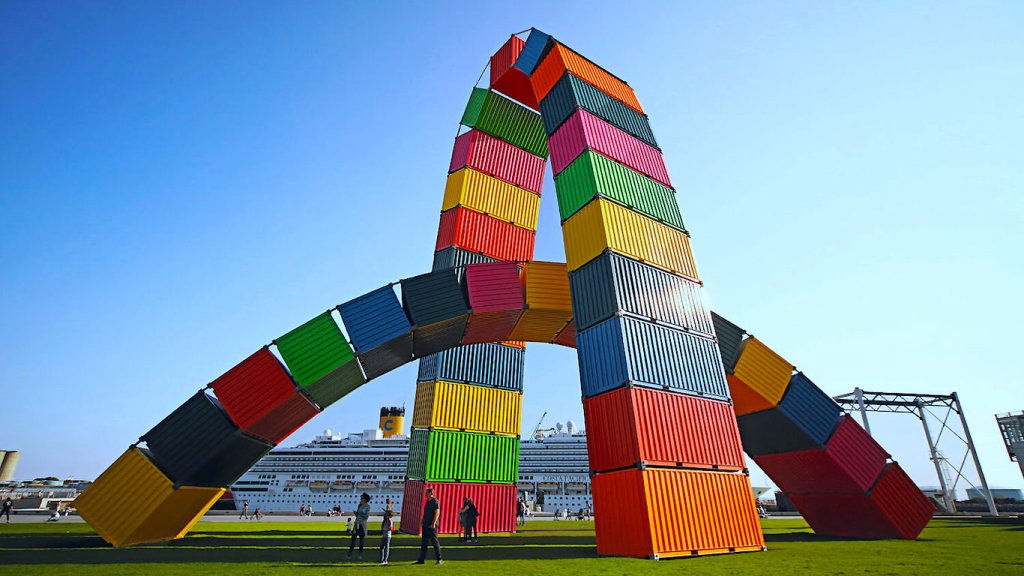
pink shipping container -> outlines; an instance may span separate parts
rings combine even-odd
[[[519,268],[515,262],[495,262],[470,265],[466,267],[465,278],[470,306],[473,312],[462,340],[462,344],[494,342],[507,339],[522,314],[524,306],[523,290],[519,278]]]
[[[296,391],[296,386],[289,374],[267,347],[263,347],[215,380],[210,385],[225,410],[237,426],[247,431],[256,423],[292,396]]]
[[[824,494],[865,492],[875,484],[886,464],[888,453],[879,445],[850,416],[844,416],[823,449],[814,449],[756,456],[752,458],[785,494],[813,493]]]
[[[477,530],[482,533],[515,532],[517,488],[512,484],[494,484],[427,482],[416,480],[406,480],[401,515],[400,530],[406,534],[420,535],[426,487],[433,487],[440,506],[439,534],[453,534],[461,532],[458,520],[458,512],[464,498],[471,498],[480,513],[477,523]]]
[[[637,387],[625,387],[584,399],[584,412],[588,437],[588,454],[591,469],[598,472],[624,468],[642,462],[650,465],[731,471],[743,470],[745,465],[736,418],[729,403],[694,397],[676,393]]]
[[[465,208],[455,208],[441,214],[435,250],[440,250],[452,246],[500,260],[530,260],[533,256],[535,232],[494,218]]]
[[[541,192],[545,163],[544,159],[494,137],[474,129],[456,137],[449,169],[449,174],[467,166],[478,171],[538,194]]]
[[[319,413],[318,408],[304,395],[296,390],[293,395],[284,401],[251,425],[247,431],[255,436],[262,438],[274,444],[278,444],[288,436]]]
[[[671,188],[671,182],[660,151],[580,108],[549,138],[549,147],[554,174],[559,173],[588,148],[596,151]]]

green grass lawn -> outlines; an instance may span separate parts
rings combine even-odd
[[[366,570],[385,570],[390,574],[442,573],[495,576],[541,574],[547,576],[585,576],[593,574],[720,574],[732,576],[783,574],[803,576],[872,574],[983,575],[1024,574],[1024,519],[971,519],[934,521],[917,541],[866,541],[836,540],[813,535],[802,520],[772,519],[763,521],[769,552],[657,561],[597,557],[592,522],[531,522],[516,535],[484,536],[479,545],[461,546],[453,536],[441,538],[446,564],[419,566],[410,565],[418,553],[418,538],[397,534],[392,545],[392,566],[376,566],[377,537],[367,538],[366,563],[345,563],[348,540],[338,533],[338,523],[200,523],[187,538],[169,543],[112,550],[84,524],[0,524],[0,574],[95,575],[141,574],[195,576],[199,574],[238,575],[304,575],[362,573]]]

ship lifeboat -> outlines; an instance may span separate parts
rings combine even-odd
[[[351,491],[353,486],[354,486],[353,482],[346,480],[336,480],[331,483],[330,488],[331,492]]]
[[[379,487],[379,483],[376,481],[359,481],[356,485],[357,489],[364,490],[374,490]]]
[[[323,493],[328,491],[329,483],[326,481],[311,481],[309,484],[309,488],[311,492]]]
[[[566,484],[566,491],[576,493],[585,493],[587,490],[587,484],[582,482],[570,482]]]
[[[536,488],[533,483],[525,482],[518,482],[517,485],[518,490],[523,491],[533,492]]]
[[[538,491],[559,491],[559,483],[555,482],[542,482],[538,484]]]
[[[285,484],[285,488],[297,488],[304,487],[308,486],[308,481],[304,480],[288,480]]]
[[[387,483],[387,488],[395,490],[404,490],[405,482],[403,481],[392,481]]]

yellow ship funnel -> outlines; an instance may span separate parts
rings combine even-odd
[[[388,438],[397,435],[404,435],[404,420],[405,408],[404,407],[382,407],[380,411],[379,428],[382,432],[383,438]]]

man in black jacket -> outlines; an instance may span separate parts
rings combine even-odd
[[[421,526],[421,546],[420,555],[415,564],[424,564],[427,552],[428,545],[432,545],[434,552],[437,564],[443,564],[437,533],[440,517],[439,502],[434,496],[433,488],[428,487],[426,490],[426,500],[422,517]]]

